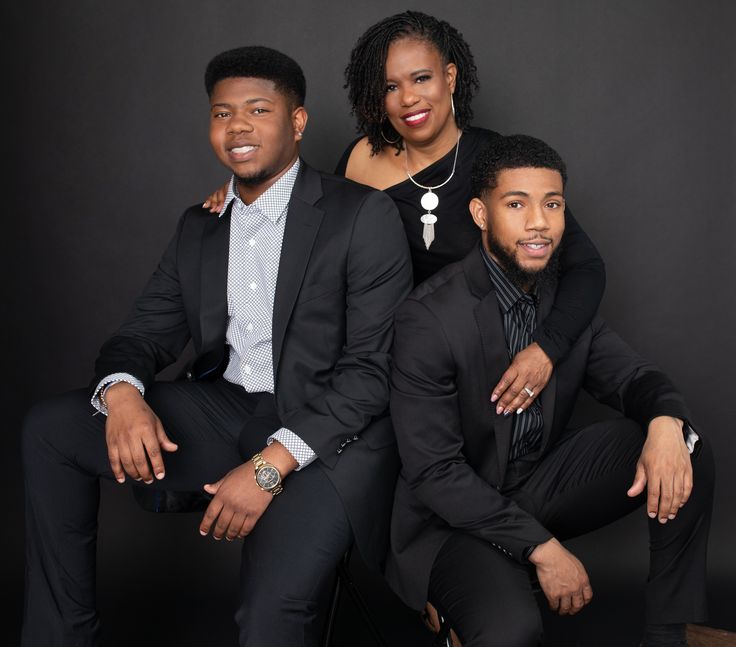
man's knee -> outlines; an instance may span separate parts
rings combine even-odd
[[[457,631],[463,647],[534,647],[541,645],[543,629],[540,614],[533,597],[529,604],[519,605],[501,617],[497,614],[489,613],[489,605],[479,606],[475,609],[467,610],[464,617],[464,627],[458,626]]]
[[[328,596],[323,595],[316,599],[302,599],[292,596],[282,587],[274,587],[264,582],[256,595],[250,596],[248,601],[235,614],[240,634],[240,647],[259,647],[266,644],[275,647],[301,647],[316,645],[322,631],[326,616]]]
[[[104,430],[104,418],[100,420],[91,418],[93,413],[86,391],[80,390],[62,394],[37,403],[25,415],[22,426],[21,439],[22,458],[26,469],[42,456],[53,456],[66,455],[78,441],[78,432],[82,432],[86,424],[99,429],[101,434]],[[104,440],[104,435],[99,436]]]

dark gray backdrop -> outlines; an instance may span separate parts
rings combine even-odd
[[[15,643],[22,591],[23,537],[18,438],[21,416],[34,400],[87,383],[98,346],[114,329],[151,272],[183,208],[201,200],[227,177],[210,152],[207,137],[208,107],[201,76],[208,60],[219,51],[243,44],[264,44],[283,50],[302,63],[308,80],[307,106],[310,116],[302,150],[307,161],[329,171],[354,133],[341,76],[354,41],[367,26],[386,15],[409,8],[420,9],[450,21],[465,35],[476,57],[483,89],[475,101],[476,124],[506,133],[525,132],[545,139],[563,154],[570,171],[568,202],[607,260],[608,286],[602,309],[609,321],[641,352],[665,368],[691,403],[697,425],[710,435],[717,455],[718,478],[709,572],[714,625],[735,629],[736,562],[733,558],[736,454],[731,407],[734,394],[734,308],[736,88],[735,4],[726,1],[492,1],[397,3],[193,1],[88,2],[18,3],[3,10],[5,30],[14,46],[10,65],[4,64],[8,187],[3,239],[5,347],[2,394],[5,419],[3,464],[6,522],[2,596],[14,615],[10,640]],[[143,618],[151,640],[166,629],[164,644],[188,644],[217,634],[212,618],[227,618],[238,556],[234,547],[214,546],[195,537],[197,520],[188,515],[155,519],[137,510],[128,492],[104,488],[106,508],[101,519],[101,597],[111,634],[149,644],[125,615],[127,609]],[[573,545],[600,583],[599,608],[609,604],[636,623],[645,568],[645,528],[642,512]],[[396,636],[414,619],[374,582]],[[614,634],[622,618],[603,613]],[[404,637],[397,644],[417,644],[419,639]]]

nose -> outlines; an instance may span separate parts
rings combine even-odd
[[[247,116],[241,113],[234,113],[228,124],[228,133],[252,132],[254,128],[252,122],[247,117]]]
[[[526,225],[527,230],[543,232],[549,229],[549,221],[543,205],[536,205],[527,212],[528,213]]]
[[[409,107],[415,104],[419,100],[411,85],[404,85],[399,89],[401,105],[405,107]]]

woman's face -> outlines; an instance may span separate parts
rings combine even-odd
[[[409,37],[394,41],[389,47],[385,66],[386,78],[385,111],[393,127],[407,143],[422,143],[434,141],[444,136],[455,138],[457,130],[451,109],[451,99],[458,70],[454,64],[444,64],[437,48],[425,41]]]

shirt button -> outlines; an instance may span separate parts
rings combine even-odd
[[[255,291],[257,288],[257,284],[254,282],[252,282],[249,286],[251,290]]]
[[[245,365],[244,368],[244,372],[249,375],[252,371],[252,367],[249,365]]]
[[[251,247],[255,245],[256,243],[255,239],[250,239],[248,243]]]
[[[246,329],[248,331],[252,331],[254,327],[252,323],[248,323],[250,324],[247,324]]]

